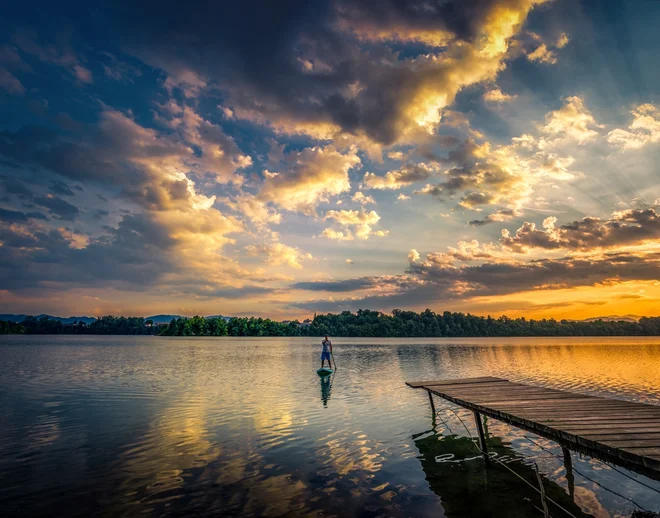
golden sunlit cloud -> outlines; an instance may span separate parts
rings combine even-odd
[[[309,253],[302,253],[299,249],[285,245],[281,243],[270,243],[272,244],[254,245],[250,245],[245,248],[249,255],[265,255],[269,264],[277,266],[286,265],[296,269],[303,269],[302,262],[312,260],[313,256]]]
[[[339,211],[333,210],[329,210],[326,214],[324,219],[334,220],[339,226],[343,227],[343,231],[336,231],[331,228],[325,229],[321,235],[329,239],[346,240],[360,239],[365,240],[372,236],[383,237],[390,233],[386,230],[374,230],[371,228],[381,220],[380,216],[373,210],[369,212],[362,210],[343,210]]]
[[[627,130],[618,128],[609,132],[607,137],[608,141],[611,145],[620,147],[625,150],[631,150],[640,149],[647,145],[660,142],[660,109],[651,104],[644,104],[632,110],[633,121]]]
[[[507,103],[512,101],[516,99],[517,95],[511,95],[504,93],[498,88],[496,88],[487,91],[484,95],[484,99],[486,102],[497,103]]]
[[[350,190],[350,185],[348,173],[350,169],[360,165],[361,161],[354,150],[343,154],[330,145],[325,148],[320,147],[308,148],[289,155],[285,164],[288,168],[280,172],[272,172],[266,171],[263,185],[258,196],[289,211],[298,211],[308,214],[316,213],[319,202],[326,201],[330,196],[334,196]]]

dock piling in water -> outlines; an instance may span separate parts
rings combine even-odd
[[[428,394],[429,398],[433,417],[434,416],[436,415],[436,411],[433,399],[433,396],[430,390],[429,392],[428,390]]]
[[[484,460],[488,460],[488,451],[480,413],[475,410],[474,412],[474,416],[478,434],[479,445],[484,457]]]

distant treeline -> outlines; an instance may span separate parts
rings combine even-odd
[[[98,318],[90,324],[81,321],[69,324],[65,324],[58,320],[45,317],[38,318],[29,316],[19,323],[0,321],[0,332],[7,334],[87,334],[114,335],[144,335],[155,334],[159,331],[152,321],[139,317],[123,317],[105,316]]]
[[[642,317],[638,322],[602,320],[590,321],[575,321],[547,319],[538,320],[521,318],[512,319],[505,316],[494,318],[447,312],[437,314],[429,310],[419,313],[409,311],[395,310],[390,314],[367,310],[360,310],[356,313],[346,311],[339,314],[316,315],[313,320],[300,323],[296,321],[277,322],[269,319],[257,318],[206,318],[198,316],[190,318],[174,318],[169,324],[159,325],[140,317],[101,317],[88,325],[82,322],[66,325],[54,319],[29,317],[19,324],[0,321],[0,333],[50,334],[104,334],[186,336],[322,336],[326,334],[333,336],[378,337],[468,337],[491,336],[660,336],[660,317]]]
[[[363,310],[353,313],[346,311],[339,314],[317,315],[303,334],[315,336],[330,335],[339,336],[410,337],[461,337],[516,336],[660,336],[660,317],[642,318],[638,322],[601,320],[591,321],[577,321],[546,319],[538,320],[503,316],[496,318],[449,312],[438,314],[428,309],[420,313],[395,309],[389,315],[377,311]]]
[[[190,318],[175,318],[158,333],[165,336],[297,336],[306,335],[305,331],[307,326],[301,326],[298,321],[277,322],[269,319],[257,318],[232,318],[228,320],[221,318],[206,318],[198,316]]]

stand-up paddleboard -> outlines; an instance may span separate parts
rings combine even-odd
[[[326,367],[324,367],[317,370],[317,374],[320,376],[324,376],[332,374],[333,370],[333,369]]]

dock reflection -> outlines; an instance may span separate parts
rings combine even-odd
[[[420,453],[419,460],[431,490],[440,497],[447,517],[479,516],[496,518],[515,517],[538,517],[542,512],[541,496],[531,486],[539,488],[536,469],[528,461],[500,438],[496,436],[489,436],[486,428],[487,444],[490,457],[499,461],[490,460],[486,463],[476,445],[475,439],[455,434],[449,431],[439,432],[434,424],[431,429],[412,436],[414,443]],[[541,475],[546,496],[553,500],[576,517],[585,518],[594,516],[584,513],[574,500],[573,480],[569,480],[569,487],[565,488]],[[567,514],[548,501],[549,513],[554,516],[562,516]],[[436,415],[432,417],[435,424]]]

